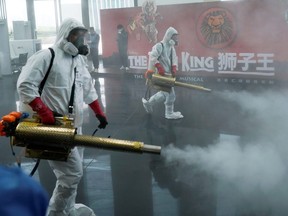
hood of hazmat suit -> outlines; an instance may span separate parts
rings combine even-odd
[[[51,110],[63,115],[67,115],[68,113],[69,102],[72,94],[72,87],[75,82],[73,106],[74,106],[73,112],[75,119],[74,126],[79,128],[78,133],[81,129],[80,128],[83,122],[83,103],[90,104],[98,98],[90,73],[87,69],[86,57],[72,52],[78,49],[71,43],[66,40],[72,30],[77,29],[87,31],[83,24],[72,18],[70,18],[63,21],[57,34],[56,40],[52,48],[55,52],[55,56],[51,70],[45,83],[41,97],[42,100]],[[48,48],[37,52],[28,59],[27,63],[23,68],[17,83],[17,88],[21,102],[28,104],[37,97],[40,96],[38,91],[40,83],[44,78],[48,70],[51,59],[51,54]],[[26,106],[22,106],[20,103],[20,111],[29,111]]]
[[[149,58],[148,69],[150,70],[154,70],[155,72],[155,64],[159,62],[164,68],[165,69],[165,73],[169,75],[171,74],[172,66],[173,65],[178,65],[178,61],[175,48],[174,49],[175,42],[171,39],[173,35],[178,34],[177,30],[173,27],[169,27],[166,31],[162,41],[156,44],[152,47],[152,51],[147,54],[149,54]]]
[[[83,24],[76,20],[72,18],[64,20],[60,27],[59,31],[57,35],[55,44],[69,54],[73,55],[71,56],[76,56],[78,53],[81,54],[80,51],[81,46],[86,46],[84,43],[84,37],[81,37],[82,41],[83,39],[82,43],[78,44],[78,46],[74,43],[68,42],[68,40],[67,39],[72,30],[77,30],[88,31],[84,26]],[[80,41],[78,40],[77,40],[78,42]],[[86,55],[88,54],[87,52]]]

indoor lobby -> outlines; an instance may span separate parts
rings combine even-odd
[[[108,125],[103,129],[96,130],[99,123],[92,110],[87,104],[83,104],[83,135],[111,139],[135,141],[161,148],[161,154],[157,153],[124,150],[111,147],[85,146],[83,162],[83,176],[78,186],[76,203],[82,203],[90,207],[97,216],[287,216],[288,184],[287,134],[288,125],[287,74],[288,60],[286,37],[288,30],[285,13],[288,5],[285,1],[259,0],[225,1],[163,1],[157,0],[153,1],[162,17],[157,25],[159,31],[157,41],[161,41],[169,24],[164,19],[174,20],[178,18],[167,10],[182,16],[171,25],[179,31],[179,45],[176,49],[179,64],[174,83],[168,84],[169,92],[174,86],[176,98],[174,105],[175,112],[179,110],[184,117],[179,119],[165,119],[165,106],[164,101],[153,105],[153,113],[147,113],[143,107],[142,98],[148,99],[160,89],[156,83],[149,88],[145,76],[148,65],[148,54],[146,50],[151,51],[154,44],[148,41],[139,45],[136,44],[148,36],[143,33],[140,40],[136,32],[129,32],[128,60],[129,70],[121,69],[116,50],[116,25],[120,19],[132,18],[147,1],[88,0],[76,1],[70,4],[63,0],[26,0],[26,21],[38,35],[31,36],[31,40],[41,42],[38,48],[34,48],[22,65],[18,62],[15,67],[8,41],[14,41],[10,28],[14,25],[7,15],[11,9],[10,2],[6,0],[6,10],[3,14],[5,1],[0,0],[0,25],[4,21],[6,27],[0,26],[0,35],[4,35],[7,44],[0,45],[0,90],[1,94],[0,117],[19,110],[20,99],[17,89],[17,81],[22,71],[23,67],[34,53],[52,46],[62,19],[69,17],[77,18],[86,27],[93,26],[100,35],[99,54],[100,64],[96,73],[93,69],[92,62],[88,60],[87,69],[97,93],[99,103],[107,118]],[[193,42],[187,41],[191,35],[184,32],[197,29],[196,15],[203,19],[205,12],[217,8],[229,8],[225,14],[221,9],[220,14],[238,24],[230,25],[238,30],[235,34],[231,33],[232,40],[220,48],[209,44],[203,45],[203,39],[192,36]],[[28,176],[36,164],[36,159],[25,157],[25,147],[10,146],[10,137],[0,136],[0,158],[1,166],[19,166]],[[41,159],[38,167],[32,178],[41,184],[50,197],[55,186],[56,179],[46,159]],[[49,4],[53,11],[53,27],[39,32],[38,14],[36,9]],[[264,38],[256,27],[266,15],[265,11],[274,14],[261,29],[267,31]],[[183,19],[190,14],[196,24],[187,27],[189,21]],[[118,20],[107,21],[108,17],[114,17]],[[178,82],[190,85],[182,87]],[[85,11],[89,14],[88,18],[84,16]]]

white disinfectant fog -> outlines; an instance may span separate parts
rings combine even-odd
[[[200,170],[209,174],[215,178],[219,188],[220,186],[222,195],[231,192],[230,196],[234,198],[234,203],[227,204],[227,208],[232,208],[231,205],[235,207],[245,201],[256,212],[264,212],[270,215],[285,215],[288,209],[286,202],[288,198],[288,129],[288,92],[267,92],[263,93],[231,92],[224,92],[216,93],[232,103],[236,103],[241,107],[241,111],[249,116],[249,124],[253,123],[252,131],[249,132],[251,139],[241,139],[241,136],[221,134],[217,142],[205,147],[193,146],[188,144],[180,149],[176,147],[172,144],[163,150],[163,154],[167,162],[178,162],[179,164],[196,167]],[[228,190],[228,184],[230,189],[233,188],[232,192]],[[222,192],[226,187],[227,191]]]

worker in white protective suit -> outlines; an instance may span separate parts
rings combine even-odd
[[[178,45],[178,34],[177,30],[172,27],[169,27],[166,32],[162,41],[154,45],[151,52],[149,52],[149,58],[148,69],[145,74],[146,79],[151,79],[153,73],[156,72],[162,76],[169,75],[175,78],[177,70],[177,57],[175,47],[173,46]],[[164,102],[165,106],[165,119],[179,119],[184,117],[180,112],[174,112],[174,103],[176,98],[175,94],[174,87],[172,87],[170,93],[163,91],[159,91],[147,100],[144,98],[142,98],[143,105],[147,113],[153,113],[153,105],[160,102]]]
[[[48,70],[53,55],[48,49],[39,51],[29,58],[27,64],[23,68],[18,80],[17,85],[20,101],[30,106],[34,112],[37,112],[44,124],[55,124],[53,111],[63,115],[75,115],[74,124],[78,134],[81,134],[81,128],[83,121],[83,103],[88,104],[93,111],[100,122],[98,128],[105,128],[108,123],[106,117],[101,108],[98,102],[98,96],[94,87],[92,79],[88,71],[83,57],[88,54],[89,50],[84,41],[87,30],[81,23],[74,19],[69,18],[63,21],[57,34],[56,41],[52,47],[55,53],[55,57],[49,74],[47,78],[41,96],[38,91],[39,86]],[[77,192],[77,187],[83,174],[82,160],[83,154],[77,147],[74,147],[69,155],[67,162],[53,161],[48,161],[57,179],[56,185],[49,203],[47,216],[95,216],[93,210],[82,204],[75,204],[75,199]]]

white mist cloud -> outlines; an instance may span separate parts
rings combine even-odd
[[[269,145],[250,144],[243,147],[237,142],[224,142],[204,148],[193,146],[188,146],[184,149],[179,149],[171,145],[162,152],[164,154],[168,162],[176,161],[184,163],[188,165],[197,165],[197,167],[212,174],[220,180],[227,181],[237,185],[238,188],[243,191],[250,192],[254,189],[265,191],[270,191],[282,181],[287,171],[286,166],[275,148],[270,148]]]
[[[287,212],[286,204],[281,203],[282,210],[278,208],[281,202],[288,199],[288,191],[286,187],[288,176],[288,92],[276,92],[268,91],[260,93],[236,92],[225,92],[218,92],[217,95],[234,104],[238,104],[241,108],[241,115],[248,118],[242,120],[253,124],[250,131],[248,130],[250,137],[246,140],[237,135],[238,139],[227,139],[220,136],[219,141],[205,147],[187,145],[187,146],[181,149],[171,145],[161,151],[168,162],[173,162],[177,161],[180,164],[195,167],[212,175],[220,182],[224,182],[229,184],[233,184],[235,188],[248,196],[252,193],[257,194],[263,194],[267,195],[270,204],[278,207],[274,208],[275,212]],[[247,123],[247,127],[251,126]]]

